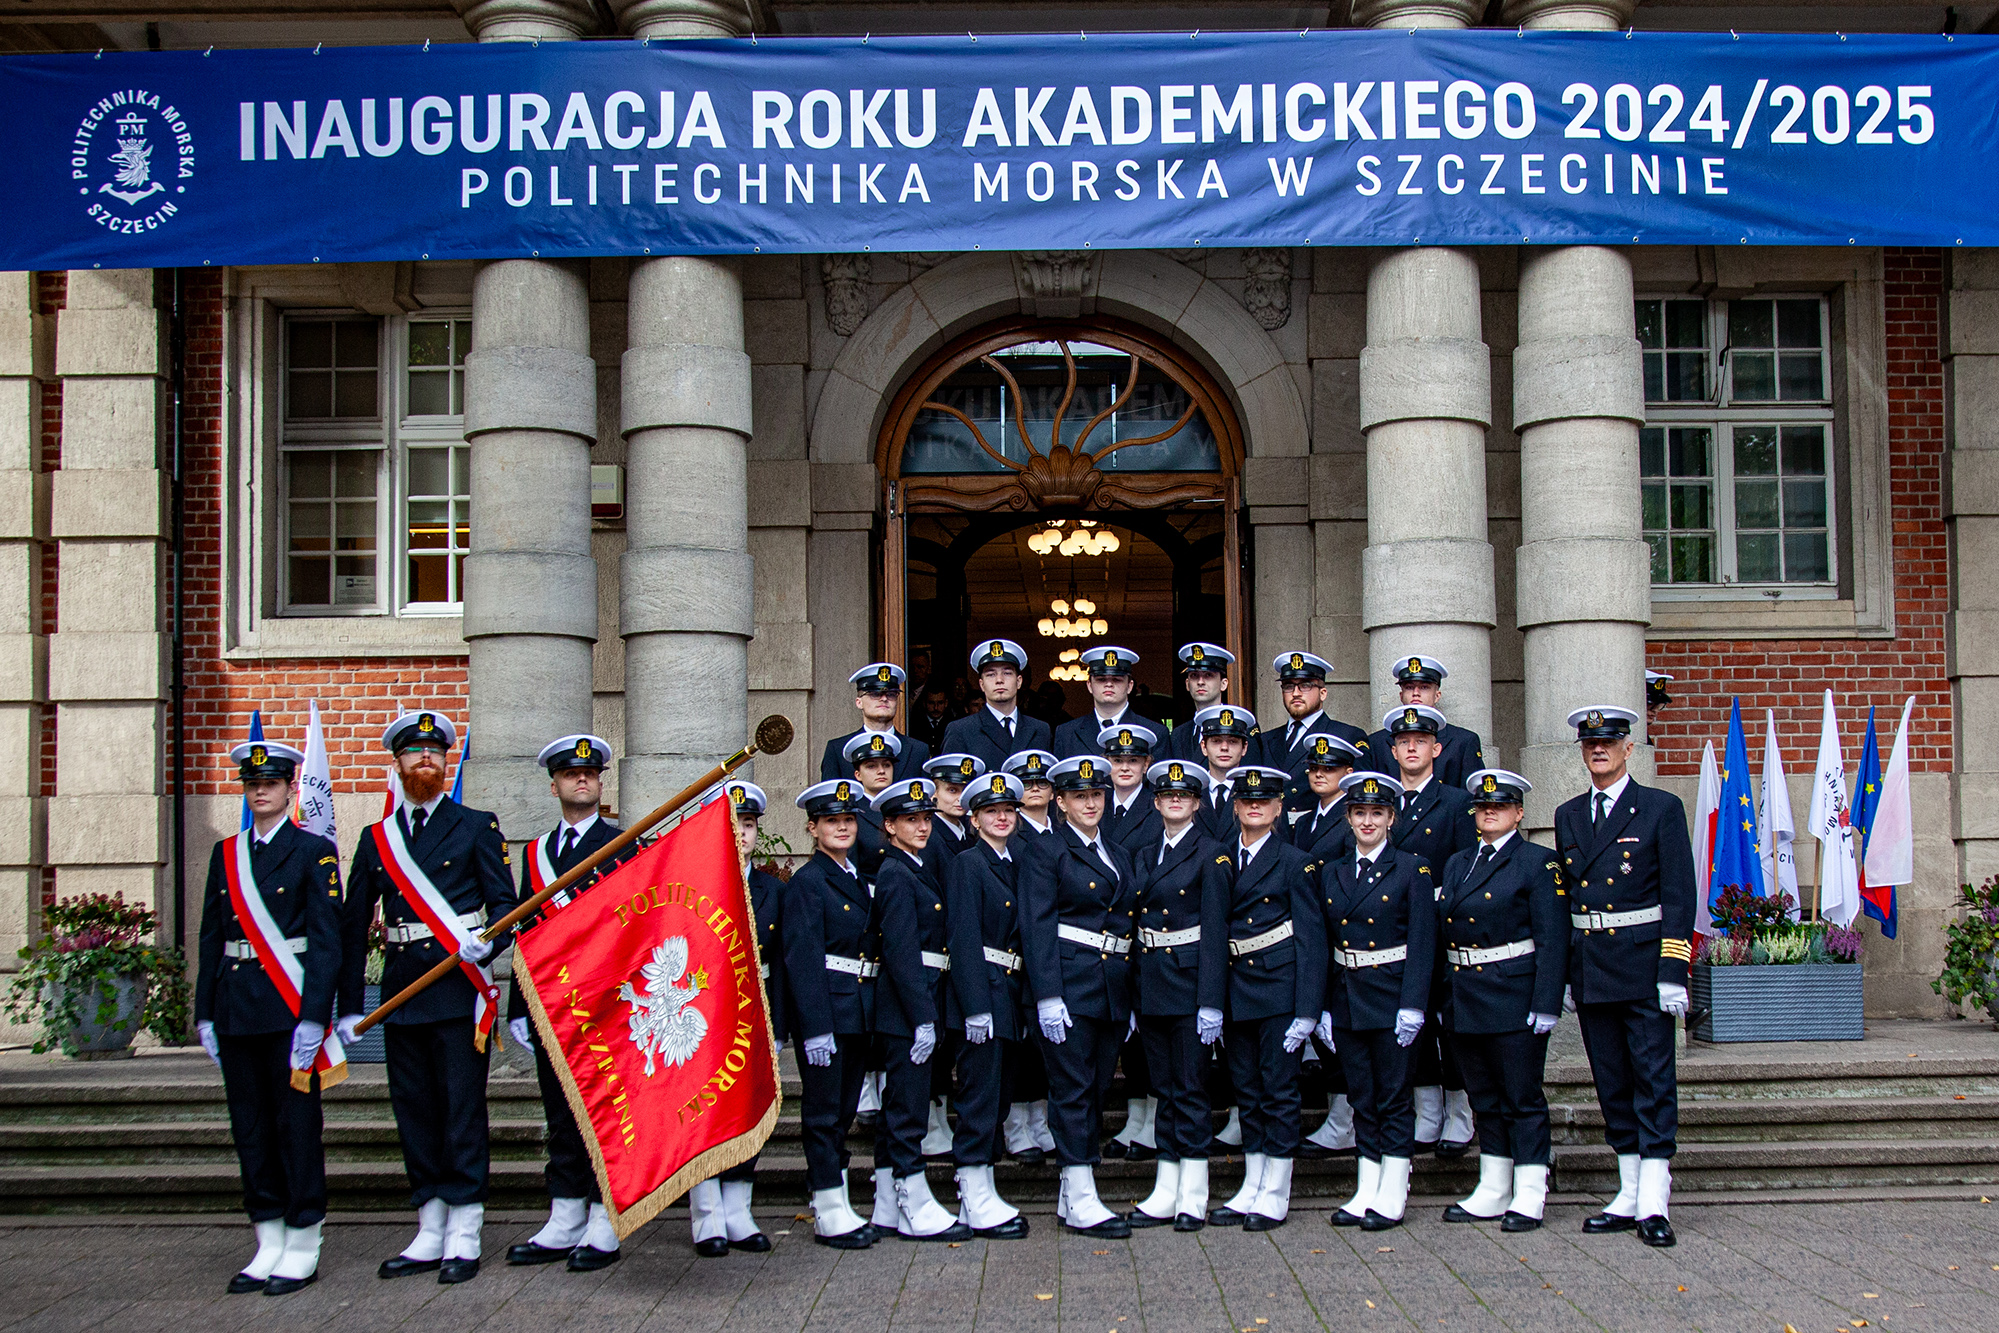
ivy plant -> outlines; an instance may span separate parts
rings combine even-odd
[[[1963,884],[1955,904],[1964,914],[1943,926],[1947,939],[1943,971],[1932,983],[1933,990],[1957,1006],[1970,1000],[1991,1009],[1999,995],[1999,978],[1994,975],[1999,959],[1999,876],[1994,876],[1978,886]]]
[[[192,1025],[191,997],[182,950],[157,944],[157,922],[153,910],[104,893],[54,903],[43,912],[47,935],[18,952],[24,963],[13,980],[4,1009],[11,1021],[41,1027],[32,1049],[41,1054],[55,1047],[75,1056],[74,1032],[88,1020],[120,1031],[135,1023],[169,1045],[185,1042]],[[148,982],[144,1007],[137,1016],[121,1020],[116,1013],[116,982],[129,977]],[[86,1019],[82,1006],[94,998],[97,1010]]]

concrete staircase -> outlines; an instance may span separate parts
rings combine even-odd
[[[1865,1043],[1691,1048],[1681,1060],[1681,1128],[1674,1186],[1681,1197],[1773,1197],[1800,1191],[1910,1191],[1977,1194],[1999,1188],[1999,1034],[1963,1024],[1876,1024]],[[239,1186],[219,1077],[200,1052],[175,1051],[91,1066],[0,1056],[0,1213],[229,1211],[239,1207]],[[325,1098],[327,1157],[335,1209],[404,1209],[407,1193],[383,1071],[364,1065]],[[1556,1145],[1556,1187],[1566,1194],[1608,1194],[1617,1176],[1585,1064],[1559,1058],[1547,1071]],[[543,1203],[540,1102],[533,1080],[501,1068],[490,1083],[495,1208],[538,1207]],[[806,1195],[794,1079],[786,1054],[785,1111],[759,1165],[759,1199],[803,1205]],[[1412,1188],[1421,1197],[1465,1193],[1474,1181],[1475,1156],[1453,1162],[1419,1157]],[[1296,1196],[1343,1197],[1352,1190],[1352,1159],[1298,1163]],[[999,1173],[1002,1192],[1020,1203],[1053,1199],[1055,1167],[1008,1164]],[[1107,1162],[1098,1171],[1104,1197],[1115,1204],[1148,1192],[1152,1165]],[[859,1177],[872,1162],[872,1135],[859,1129],[850,1144]],[[1217,1161],[1215,1194],[1233,1189],[1237,1171]],[[1122,1091],[1113,1090],[1106,1134],[1122,1125]],[[933,1164],[933,1183],[948,1187],[950,1167]]]

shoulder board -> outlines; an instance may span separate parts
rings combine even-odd
[[[318,864],[323,865],[338,865],[338,856],[328,856],[320,859]]]
[[[1369,743],[1367,739],[1362,739],[1356,743],[1359,749],[1364,750],[1370,748]]]
[[[500,826],[499,826],[496,818],[494,818],[489,820],[489,826],[493,831],[498,832]]]
[[[1226,855],[1218,855],[1215,859],[1217,864],[1225,865],[1229,865],[1233,864],[1231,858]]]
[[[1431,873],[1429,867],[1426,863],[1418,866],[1418,873],[1427,876]]]

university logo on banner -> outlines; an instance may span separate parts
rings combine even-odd
[[[757,951],[757,934],[735,844],[731,802],[716,800],[519,938],[515,967],[545,1049],[562,1057],[553,1061],[584,1133],[615,1230],[627,1236],[694,1185],[748,1159],[760,1150],[775,1126],[780,1101],[777,1065]]]
[[[157,229],[178,213],[195,169],[194,139],[184,114],[153,91],[129,88],[101,97],[82,118],[71,141],[70,173],[92,221],[116,235],[141,235]]]

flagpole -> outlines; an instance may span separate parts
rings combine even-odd
[[[489,942],[506,934],[518,923],[535,913],[552,897],[587,878],[590,873],[699,796],[757,754],[777,754],[788,748],[795,734],[789,719],[771,714],[757,725],[754,743],[733,754],[501,918],[489,924],[476,938]],[[356,1034],[365,1033],[430,986],[459,969],[459,959],[455,951],[429,971],[368,1014],[356,1026]]]

